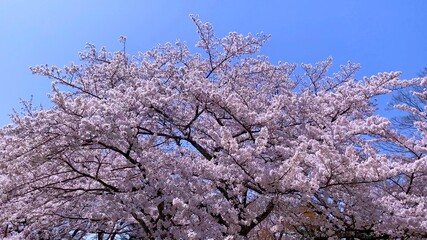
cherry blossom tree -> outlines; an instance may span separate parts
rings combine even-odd
[[[405,234],[418,231],[423,232],[422,236],[427,238],[427,206],[427,188],[426,184],[427,180],[426,141],[427,108],[425,105],[427,102],[427,79],[425,76],[416,87],[411,89],[416,90],[411,97],[412,101],[402,103],[395,106],[396,108],[406,112],[410,117],[404,121],[405,127],[412,121],[413,134],[409,138],[407,132],[398,133],[387,130],[388,134],[380,135],[383,139],[387,139],[387,145],[385,149],[391,152],[398,153],[393,156],[393,161],[398,174],[384,183],[386,186],[379,194],[378,203],[385,207],[387,214],[382,215],[387,225],[380,228],[389,228],[393,224],[393,230]]]
[[[11,116],[14,123],[3,128],[0,133],[0,232],[3,238],[50,239],[83,239],[90,233],[101,239],[302,239],[354,238],[384,239],[398,237],[425,238],[427,230],[426,208],[425,113],[403,106],[399,107],[418,115],[423,120],[415,123],[423,139],[410,139],[392,128],[389,119],[375,115],[374,98],[400,88],[416,84],[426,85],[427,79],[399,80],[399,72],[383,73],[360,80],[354,79],[359,64],[349,63],[330,76],[331,59],[313,65],[302,64],[302,74],[295,74],[296,65],[287,63],[272,64],[266,56],[255,56],[269,37],[263,34],[245,36],[231,32],[225,37],[217,39],[211,25],[193,17],[200,39],[196,46],[202,51],[194,54],[181,42],[160,46],[132,58],[123,51],[111,53],[91,45],[80,56],[83,62],[60,68],[43,65],[31,68],[32,72],[52,79],[51,109],[34,109],[27,102],[24,113]],[[384,145],[406,149],[405,155],[382,150]],[[420,92],[416,96],[425,99],[427,92]]]

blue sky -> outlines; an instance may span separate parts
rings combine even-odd
[[[78,62],[78,52],[82,50],[88,41],[99,47],[104,46],[113,51],[122,49],[118,39],[120,35],[127,35],[127,51],[134,54],[140,51],[145,51],[160,43],[173,42],[178,39],[185,41],[193,46],[198,39],[188,14],[198,14],[202,20],[213,24],[218,36],[222,36],[231,31],[256,33],[261,31],[273,35],[261,53],[270,56],[271,61],[276,62],[280,60],[295,63],[313,63],[332,56],[336,66],[350,61],[363,64],[359,77],[386,71],[403,71],[406,78],[415,77],[427,64],[427,0],[400,1],[392,0],[316,0],[236,1],[217,0],[193,1],[187,0],[175,1],[171,0],[139,1],[78,0],[68,1],[46,0],[31,1],[25,0],[0,0],[0,126],[10,122],[8,115],[14,108],[19,110],[19,98],[29,99],[33,94],[35,104],[49,105],[46,94],[50,91],[50,79],[30,75],[29,66],[46,63],[60,67],[71,62]]]

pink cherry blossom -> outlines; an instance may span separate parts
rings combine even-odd
[[[342,66],[339,73],[328,73],[333,58],[313,65],[302,64],[303,74],[296,74],[296,64],[284,63],[273,64],[264,56],[255,56],[270,36],[264,34],[246,35],[231,33],[223,38],[217,38],[211,25],[193,17],[200,39],[196,46],[202,50],[193,54],[184,43],[166,44],[131,58],[125,51],[111,53],[90,44],[80,55],[82,62],[61,68],[41,65],[30,68],[33,73],[47,77],[53,81],[50,98],[54,107],[47,109],[28,109],[22,114],[13,116],[13,124],[0,129],[0,234],[3,239],[77,239],[94,234],[112,239],[118,237],[144,239],[260,239],[264,236],[270,239],[415,238],[427,237],[427,201],[426,121],[415,122],[420,137],[408,137],[392,127],[389,119],[375,115],[374,98],[414,84],[426,84],[427,79],[399,80],[400,72],[383,73],[360,80],[354,78],[360,65],[352,63]],[[399,104],[398,108],[426,119],[426,112]],[[427,91],[416,93],[419,98],[427,98]],[[119,37],[124,45],[126,37]]]

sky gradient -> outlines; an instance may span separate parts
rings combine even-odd
[[[122,49],[118,39],[120,35],[127,35],[127,52],[134,54],[148,50],[158,44],[173,42],[179,39],[193,47],[197,40],[195,28],[189,17],[190,14],[198,14],[202,21],[211,22],[220,38],[232,30],[244,34],[250,32],[255,33],[263,31],[273,36],[260,53],[269,56],[272,62],[313,63],[332,56],[336,67],[349,61],[361,63],[362,68],[357,77],[367,76],[386,71],[403,71],[403,78],[414,78],[427,64],[427,0],[400,1],[394,0],[332,0],[318,1],[314,0],[272,1],[191,1],[187,0],[175,1],[166,0],[146,1],[79,0],[67,1],[43,0],[34,1],[22,0],[0,0],[0,82],[0,126],[10,123],[8,115],[14,109],[19,109],[19,98],[28,99],[33,95],[33,103],[49,106],[47,95],[50,91],[50,79],[31,75],[28,67],[40,64],[56,65],[61,67],[72,62],[78,62],[78,52],[84,49],[86,42],[94,43],[97,47],[106,46],[111,52]]]

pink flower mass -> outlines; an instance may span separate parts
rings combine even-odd
[[[354,78],[360,65],[351,63],[341,66],[339,73],[329,74],[332,58],[314,65],[304,64],[299,68],[294,64],[284,63],[272,64],[267,57],[256,55],[270,36],[262,34],[244,36],[233,32],[222,38],[217,38],[211,25],[193,17],[200,39],[196,46],[200,50],[193,54],[184,43],[166,44],[132,57],[122,51],[112,53],[91,45],[80,54],[81,63],[62,68],[41,65],[31,68],[32,72],[52,79],[51,108],[37,109],[26,103],[26,112],[12,116],[14,123],[0,129],[0,239],[83,239],[93,233],[102,239],[409,239],[427,238],[427,138],[427,111],[400,104],[398,108],[418,117],[413,127],[416,134],[409,136],[393,126],[390,119],[376,115],[375,98],[406,87],[427,85],[427,78],[399,80],[400,72],[383,73],[360,80]],[[427,91],[414,93],[421,100],[427,100]],[[126,36],[119,39],[125,45]]]

